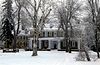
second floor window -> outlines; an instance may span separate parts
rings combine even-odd
[[[48,37],[52,37],[52,32],[48,32]]]
[[[52,32],[52,37],[54,37],[54,32]]]
[[[45,37],[45,32],[43,32],[43,37]]]

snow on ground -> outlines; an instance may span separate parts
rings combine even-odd
[[[70,55],[69,53],[65,53],[65,51],[38,51],[38,56],[32,57],[31,54],[32,56],[32,51],[26,51],[28,52],[24,51],[20,51],[19,53],[4,53],[0,52],[0,65],[100,65],[100,59],[96,61],[89,61],[91,62],[85,61],[75,61],[75,56],[79,53],[77,52],[72,52]]]

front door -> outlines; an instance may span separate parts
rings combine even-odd
[[[60,43],[61,43],[60,46],[61,44],[61,49],[66,49],[66,45],[63,41],[62,39]]]
[[[52,44],[53,48],[52,46],[52,49],[57,49],[58,42],[57,41],[53,41]]]

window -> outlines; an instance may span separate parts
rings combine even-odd
[[[30,34],[33,34],[33,31],[30,31]]]
[[[41,32],[40,36],[43,37],[43,32]]]
[[[63,31],[61,31],[60,34],[61,37],[65,36],[63,35]]]
[[[75,42],[76,41],[72,42],[72,47],[75,47]]]
[[[49,36],[49,31],[48,33],[48,38]]]
[[[57,32],[55,30],[54,35],[55,38],[57,36]]]
[[[60,31],[57,31],[57,37],[60,37]]]
[[[54,32],[52,32],[52,37],[54,37]]]
[[[49,32],[49,36],[52,37],[52,32]]]
[[[42,37],[40,35],[42,34],[39,34],[39,37]]]
[[[48,32],[48,37],[52,37],[52,32]]]
[[[22,39],[22,36],[20,36],[20,39]]]
[[[43,32],[43,37],[45,37],[45,32]]]

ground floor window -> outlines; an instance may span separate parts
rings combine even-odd
[[[41,43],[42,49],[47,49],[48,47],[48,40],[42,40]]]
[[[61,47],[61,49],[66,49],[66,42],[65,44],[63,40],[60,41],[61,45],[60,43]]]
[[[77,41],[72,41],[71,45],[72,47],[72,49],[78,49],[78,45]]]

